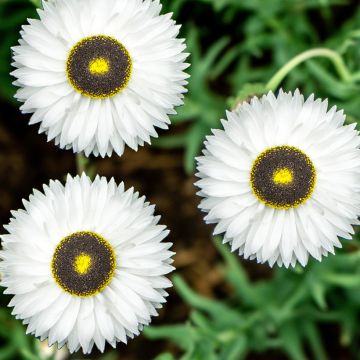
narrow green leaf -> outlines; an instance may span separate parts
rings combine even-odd
[[[321,337],[318,330],[314,324],[311,320],[307,320],[309,321],[304,321],[302,322],[302,326],[304,330],[305,335],[309,343],[315,359],[320,360],[327,360],[328,358],[327,356],[321,340]]]
[[[156,357],[154,360],[175,360],[174,356],[172,354],[168,353],[163,353],[165,354],[162,354]]]
[[[329,284],[350,288],[359,288],[360,286],[360,276],[357,274],[351,274],[329,273],[325,273],[322,275],[322,279],[326,281]]]
[[[187,135],[186,144],[186,148],[184,160],[184,164],[186,172],[190,174],[194,173],[195,167],[195,156],[199,155],[200,149],[205,138],[205,135],[210,134],[210,128],[201,122],[197,122],[191,128]]]
[[[42,0],[28,0],[37,7],[40,7],[38,8],[42,7]]]
[[[283,325],[280,330],[280,336],[281,334],[283,348],[292,360],[308,360],[304,352],[301,341],[300,334],[295,324],[293,325]]]
[[[185,282],[180,276],[176,275],[173,278],[173,282],[175,287],[179,294],[188,304],[197,309],[204,311],[210,315],[215,319],[223,324],[240,326],[244,321],[243,317],[237,312],[228,306],[224,303],[211,299],[201,296],[194,292]]]
[[[232,285],[234,286],[238,296],[247,304],[255,305],[259,300],[254,291],[254,289],[249,280],[246,272],[244,268],[242,267],[240,258],[232,253],[231,252],[227,245],[223,245],[220,237],[214,237],[214,243],[220,253],[223,257],[227,264],[229,268],[227,272],[226,271],[226,276]]]
[[[144,334],[147,338],[152,339],[169,339],[180,347],[184,350],[191,348],[196,340],[196,334],[190,324],[186,324],[182,325],[157,326],[152,326],[144,329]]]
[[[313,298],[319,307],[324,310],[327,308],[327,302],[326,304],[325,294],[326,288],[321,284],[315,281],[310,281],[310,290],[313,297]]]
[[[233,342],[224,348],[219,357],[219,360],[240,360],[245,359],[248,352],[247,344],[247,340],[246,336],[239,334]]]

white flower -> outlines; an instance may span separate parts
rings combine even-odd
[[[338,237],[349,239],[354,232],[351,225],[357,224],[360,211],[360,138],[354,124],[344,125],[345,117],[342,111],[337,111],[335,106],[329,110],[327,101],[315,100],[311,95],[305,102],[298,90],[294,94],[281,92],[277,98],[271,92],[259,99],[255,97],[250,103],[245,103],[235,112],[227,112],[228,120],[221,121],[225,130],[214,130],[205,143],[206,148],[198,159],[199,195],[204,197],[199,207],[207,214],[205,218],[207,223],[216,223],[214,234],[224,233],[224,243],[230,242],[232,251],[236,250],[246,258],[255,259],[260,263],[269,262],[271,267],[276,261],[279,266],[294,266],[298,260],[303,266],[307,265],[309,254],[320,261],[322,257],[334,252],[334,247],[341,247]]]
[[[44,185],[44,193],[35,190],[28,201],[24,201],[25,210],[14,211],[9,225],[5,227],[9,234],[3,235],[0,268],[3,273],[2,286],[6,287],[5,293],[14,295],[9,306],[14,307],[12,314],[29,326],[26,331],[43,340],[47,338],[50,345],[56,342],[60,348],[66,343],[71,353],[82,347],[83,353],[90,353],[94,344],[103,352],[107,340],[114,348],[118,341],[126,343],[128,337],[133,338],[149,323],[168,295],[165,289],[171,286],[171,282],[164,276],[173,270],[170,248],[172,244],[162,241],[168,234],[165,226],[158,225],[159,217],[153,215],[155,207],[150,205],[132,189],[125,191],[123,182],[118,187],[112,178],[108,183],[105,178],[97,177],[93,182],[85,175],[72,178],[70,174],[64,187],[59,181],[51,181],[49,186]]]
[[[24,103],[21,107],[22,113],[33,113],[29,124],[41,123],[39,132],[47,133],[48,142],[54,139],[56,144],[62,148],[72,148],[75,153],[84,151],[87,156],[92,153],[96,156],[110,156],[114,150],[119,155],[123,154],[125,144],[136,150],[145,143],[150,143],[150,136],[158,136],[155,127],[166,129],[170,123],[168,115],[176,113],[174,108],[182,104],[187,75],[184,71],[187,67],[184,39],[177,39],[180,27],[171,18],[171,14],[160,15],[161,7],[159,0],[43,0],[43,10],[38,10],[40,20],[31,19],[22,29],[19,45],[13,48],[15,69],[12,74],[18,79],[14,83],[20,87],[15,98]]]

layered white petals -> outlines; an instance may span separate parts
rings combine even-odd
[[[206,222],[216,224],[215,234],[224,233],[224,242],[230,242],[232,251],[237,251],[247,259],[255,259],[260,263],[268,262],[271,266],[276,263],[280,266],[294,266],[298,260],[305,267],[310,255],[320,261],[322,257],[334,252],[334,247],[342,247],[339,238],[351,239],[354,232],[352,225],[358,224],[358,217],[360,213],[360,138],[354,124],[344,125],[345,117],[342,111],[337,111],[335,107],[328,110],[327,101],[315,100],[313,95],[306,99],[296,90],[294,94],[281,92],[276,98],[271,92],[259,99],[255,97],[249,103],[245,103],[235,112],[227,112],[227,120],[221,121],[225,130],[214,130],[213,135],[206,137],[204,154],[197,159],[199,195],[203,197],[200,207],[207,214],[205,218]],[[250,174],[253,162],[261,152],[269,148],[283,145],[293,146],[303,151],[312,161],[315,167],[317,177],[314,191],[309,199],[300,206],[286,210],[272,208],[262,203],[253,193],[250,184]]]
[[[81,348],[84,353],[90,353],[94,344],[103,352],[106,341],[114,347],[118,341],[124,342],[138,334],[144,326],[150,323],[151,319],[166,300],[167,293],[164,289],[171,287],[171,282],[164,276],[173,270],[170,248],[172,244],[162,241],[169,234],[164,226],[158,225],[159,217],[154,215],[154,207],[150,205],[132,189],[125,191],[123,182],[118,187],[112,178],[109,182],[104,178],[97,177],[93,183],[85,174],[72,178],[69,174],[65,187],[58,181],[51,181],[49,185],[44,185],[44,193],[35,190],[28,201],[24,201],[25,210],[13,211],[11,221],[6,227],[8,234],[2,236],[3,249],[0,253],[0,268],[3,274],[1,285],[6,287],[5,293],[14,295],[9,305],[13,307],[12,313],[28,325],[27,332],[43,339],[48,339],[50,345],[57,342],[60,348],[66,343],[71,353]],[[55,282],[51,272],[51,261],[57,244],[65,237],[79,231],[89,231],[99,234],[109,242],[113,248],[116,256],[116,268],[113,278],[105,289],[96,295],[85,298],[74,296],[67,293]]]
[[[30,124],[39,123],[39,131],[47,134],[48,141],[54,140],[56,144],[62,148],[72,148],[74,152],[84,152],[87,156],[92,153],[96,156],[110,156],[113,151],[121,156],[126,145],[135,150],[145,143],[150,143],[150,137],[157,137],[156,128],[166,129],[170,123],[168,115],[175,113],[174,108],[182,104],[188,75],[184,71],[187,67],[184,39],[177,39],[180,27],[171,18],[171,14],[160,15],[161,7],[159,0],[57,0],[43,2],[43,10],[38,10],[40,20],[29,20],[29,25],[23,26],[19,45],[13,48],[13,65],[17,68],[12,74],[17,78],[16,85],[20,87],[16,95],[17,99],[24,103],[20,109],[25,113],[32,113]],[[66,73],[66,62],[70,51],[75,44],[84,38],[95,35],[106,35],[115,38],[123,44],[130,53],[133,65],[130,81],[125,89],[116,95],[106,99],[91,99],[81,95],[69,84]]]

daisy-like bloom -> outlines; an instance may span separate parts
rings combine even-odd
[[[311,95],[305,102],[298,90],[294,94],[281,92],[276,98],[271,92],[259,99],[255,97],[248,103],[242,104],[237,111],[227,113],[227,120],[222,120],[223,130],[213,130],[213,135],[207,138],[202,156],[198,158],[199,195],[204,197],[199,207],[207,214],[205,218],[207,223],[216,223],[214,234],[224,233],[224,243],[230,243],[232,251],[236,250],[247,259],[255,259],[260,263],[269,262],[271,267],[275,262],[280,266],[294,266],[298,260],[305,267],[310,255],[320,261],[322,257],[334,252],[334,247],[341,247],[338,237],[349,239],[354,232],[352,226],[357,224],[360,211],[360,138],[354,124],[344,125],[345,115],[334,107],[329,110],[327,101],[316,100]]]
[[[40,123],[39,133],[47,133],[48,141],[54,140],[58,146],[88,155],[110,156],[114,150],[119,155],[123,154],[125,144],[135,150],[145,143],[150,143],[150,136],[157,136],[156,128],[167,129],[170,122],[168,115],[176,113],[174,109],[183,103],[187,75],[184,71],[187,67],[184,39],[177,39],[180,27],[171,18],[171,14],[160,15],[161,7],[159,0],[43,0],[43,10],[37,10],[41,20],[29,20],[29,25],[23,26],[18,46],[13,47],[13,64],[17,69],[12,73],[17,79],[14,83],[20,87],[15,98],[24,103],[21,107],[22,113],[32,113],[30,124]]]
[[[2,245],[0,269],[3,274],[1,285],[6,287],[5,293],[14,295],[9,305],[14,308],[12,314],[28,325],[27,331],[52,345],[57,341],[59,348],[66,344],[72,353],[81,347],[84,353],[90,353],[94,344],[103,352],[106,341],[114,347],[118,341],[126,343],[128,337],[133,338],[151,321],[151,316],[155,316],[168,294],[165,290],[172,283],[164,276],[173,270],[170,248],[172,244],[161,241],[169,234],[165,226],[158,225],[159,217],[153,215],[155,207],[150,205],[132,189],[125,191],[123,182],[118,187],[112,178],[108,183],[105,178],[97,177],[93,182],[85,175],[72,178],[69,174],[65,187],[58,181],[51,181],[49,185],[44,185],[44,193],[35,190],[28,201],[24,201],[25,210],[13,211],[11,222],[5,227],[9,234],[2,235]]]

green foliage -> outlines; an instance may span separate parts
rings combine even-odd
[[[33,4],[30,3],[29,0],[0,0],[0,36],[1,40],[0,47],[0,96],[13,103],[13,96],[15,92],[15,88],[12,84],[13,79],[9,75],[12,69],[11,66],[11,47],[16,45],[19,37],[20,26],[25,24],[27,18],[36,17],[36,12]]]
[[[357,121],[360,97],[360,68],[360,6],[343,0],[169,0],[163,0],[165,11],[173,11],[177,20],[182,23],[182,35],[186,40],[191,62],[189,85],[189,92],[186,97],[185,105],[172,120],[174,125],[168,134],[159,138],[154,144],[164,148],[177,148],[181,147],[185,149],[184,165],[187,172],[191,174],[194,170],[194,157],[200,152],[205,135],[211,134],[211,129],[220,127],[220,119],[225,116],[225,107],[234,108],[239,103],[233,95],[245,93],[254,83],[266,84],[276,72],[294,57],[300,53],[314,47],[328,47],[338,52],[343,58],[350,70],[351,78],[346,81],[338,76],[337,71],[328,59],[320,59],[310,60],[291,71],[281,85],[286,90],[301,88],[305,95],[315,94],[320,97],[328,98],[331,105],[335,104],[344,109],[351,121]],[[338,10],[349,14],[346,21],[339,19],[337,15]],[[261,96],[265,87],[255,93]]]
[[[19,360],[54,360],[54,354],[52,353],[49,355],[41,350],[41,342],[35,338],[26,335],[25,328],[21,325],[20,321],[14,319],[10,314],[10,309],[4,308],[0,308],[0,341],[5,344],[0,347],[0,360],[16,359]]]
[[[208,85],[209,77],[214,79],[224,72],[227,67],[238,55],[236,48],[232,48],[226,52],[226,57],[222,54],[229,43],[228,37],[223,37],[218,40],[209,48],[205,54],[201,53],[200,46],[200,35],[196,25],[191,25],[187,40],[187,45],[191,55],[191,66],[188,71],[191,77],[188,88],[189,95],[185,101],[185,105],[178,110],[178,114],[172,118],[172,124],[178,124],[186,122],[192,122],[186,134],[162,136],[154,143],[159,146],[168,148],[181,146],[185,146],[185,151],[184,162],[185,168],[189,173],[193,171],[194,158],[199,152],[201,144],[206,134],[208,134],[211,128],[217,127],[220,119],[223,115],[224,111],[225,98],[213,92]]]
[[[176,289],[182,298],[191,308],[190,320],[184,324],[152,327],[145,330],[146,336],[152,339],[171,339],[182,351],[181,360],[235,360],[244,359],[248,354],[263,352],[274,349],[279,349],[291,359],[298,360],[307,359],[310,353],[311,358],[319,360],[331,358],[331,354],[327,352],[320,330],[321,323],[337,323],[340,327],[340,337],[336,340],[356,354],[358,350],[356,343],[360,334],[360,330],[357,325],[357,320],[360,313],[360,250],[357,242],[353,248],[325,259],[320,263],[313,259],[305,269],[299,266],[294,269],[275,269],[272,277],[268,280],[250,281],[246,272],[237,255],[231,254],[226,245],[222,245],[219,239],[215,239],[215,244],[226,262],[220,267],[233,290],[233,297],[221,301],[202,297],[191,290],[181,277],[177,276],[173,278]],[[163,355],[163,359],[175,359],[169,355]]]

